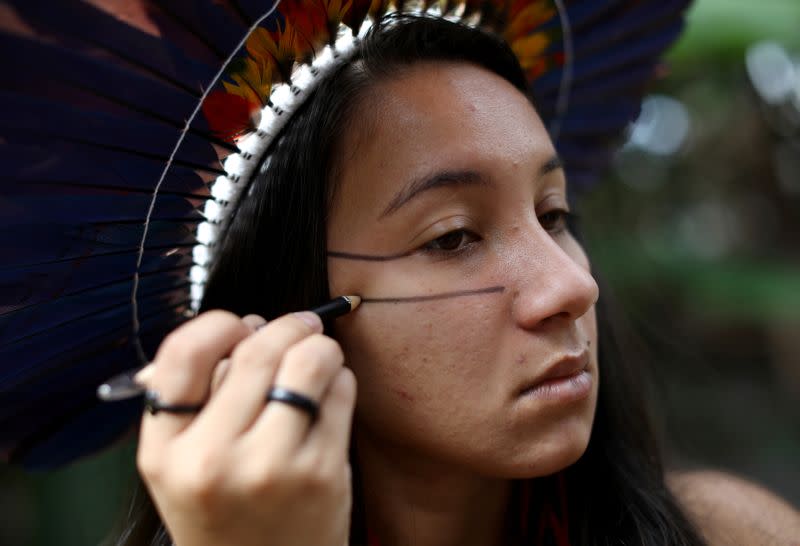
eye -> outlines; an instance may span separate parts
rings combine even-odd
[[[570,230],[572,229],[577,218],[578,217],[566,209],[555,209],[539,216],[540,223],[549,233],[559,233]]]
[[[469,231],[462,229],[458,229],[449,232],[437,238],[430,241],[423,246],[423,250],[431,252],[448,253],[457,253],[479,239],[477,235]]]

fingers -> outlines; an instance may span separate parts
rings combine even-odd
[[[350,369],[342,367],[337,373],[324,397],[317,423],[312,427],[306,439],[305,450],[302,456],[319,457],[322,453],[322,459],[315,462],[317,464],[332,465],[332,468],[347,461],[354,408],[356,399],[357,387],[355,376]]]
[[[293,347],[315,333],[322,331],[322,323],[316,315],[303,313],[287,315],[271,322],[236,347],[231,355],[229,367],[225,378],[205,409],[193,423],[192,428],[200,430],[213,430],[224,438],[233,438],[248,428],[264,409],[267,392],[272,383],[276,372],[285,354],[293,352]]]
[[[214,310],[203,314],[181,326],[168,335],[159,347],[147,386],[157,392],[162,401],[169,404],[189,404],[202,403],[207,398],[212,372],[219,361],[253,331],[239,317],[226,311]],[[144,448],[148,445],[161,446],[188,425],[195,416],[165,413],[160,413],[156,416],[145,414],[142,423],[140,443]]]
[[[306,451],[305,440],[314,450],[339,454],[329,459],[341,462],[346,459],[355,395],[355,381],[351,371],[343,369],[344,357],[338,343],[323,334],[320,318],[312,313],[286,315],[265,325],[265,320],[252,314],[242,319],[224,311],[211,311],[184,325],[169,335],[161,345],[148,374],[147,384],[168,404],[189,404],[207,402],[198,415],[178,415],[165,412],[143,418],[140,452],[158,454],[179,432],[190,446],[197,440],[204,442],[225,443],[239,436],[259,452],[273,456],[294,456]],[[310,428],[310,416],[301,409],[279,401],[265,403],[270,386],[281,387],[312,399],[320,405],[318,421]]]
[[[257,330],[266,325],[267,323],[266,319],[258,315],[250,314],[242,317],[242,321],[255,332]]]
[[[225,358],[216,365],[213,374],[210,389],[210,396],[212,396],[218,391],[219,387],[224,379],[230,366],[230,358]],[[243,317],[242,321],[254,332],[267,324],[267,320],[258,315],[252,314]]]
[[[342,368],[344,356],[338,342],[320,333],[307,338],[290,348],[286,353],[274,381],[274,385],[298,393],[311,399],[320,405],[324,404],[323,396],[328,391],[335,376]],[[268,449],[274,453],[288,453],[296,450],[306,437],[311,421],[310,416],[303,410],[283,402],[273,401],[268,403],[249,433],[269,443]]]
[[[218,390],[227,374],[230,367],[230,358],[225,358],[217,364],[213,372],[210,388],[210,397],[213,397]]]

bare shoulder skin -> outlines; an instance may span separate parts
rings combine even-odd
[[[738,546],[763,545],[800,546],[800,512],[786,501],[763,487],[730,474],[716,471],[671,472],[667,478],[667,484],[703,534],[710,546]]]

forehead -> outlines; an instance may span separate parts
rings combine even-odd
[[[351,206],[356,199],[360,207],[381,210],[404,182],[438,170],[473,169],[490,176],[501,166],[522,166],[527,162],[537,166],[554,154],[553,146],[539,116],[525,95],[505,79],[479,66],[464,62],[425,61],[415,64],[376,84],[356,108],[340,145],[341,155],[337,179],[337,200],[346,199]]]

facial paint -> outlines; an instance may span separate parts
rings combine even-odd
[[[328,251],[326,256],[336,258],[352,260],[373,261],[389,261],[405,257],[412,255],[414,251],[394,255],[380,256],[357,254],[333,251]]]
[[[369,303],[411,303],[424,302],[445,299],[468,296],[493,293],[502,293],[506,288],[502,286],[492,286],[492,287],[470,290],[457,291],[421,296],[399,297],[390,297],[376,298],[362,297],[361,304]]]
[[[486,288],[448,292],[421,296],[395,297],[384,297],[378,298],[362,297],[361,303],[416,303],[460,297],[493,293],[502,293],[506,288],[502,286],[492,286]],[[371,261],[388,261],[410,256],[414,251],[404,253],[395,255],[381,256],[357,254],[334,251],[326,252],[329,257],[352,260]]]

